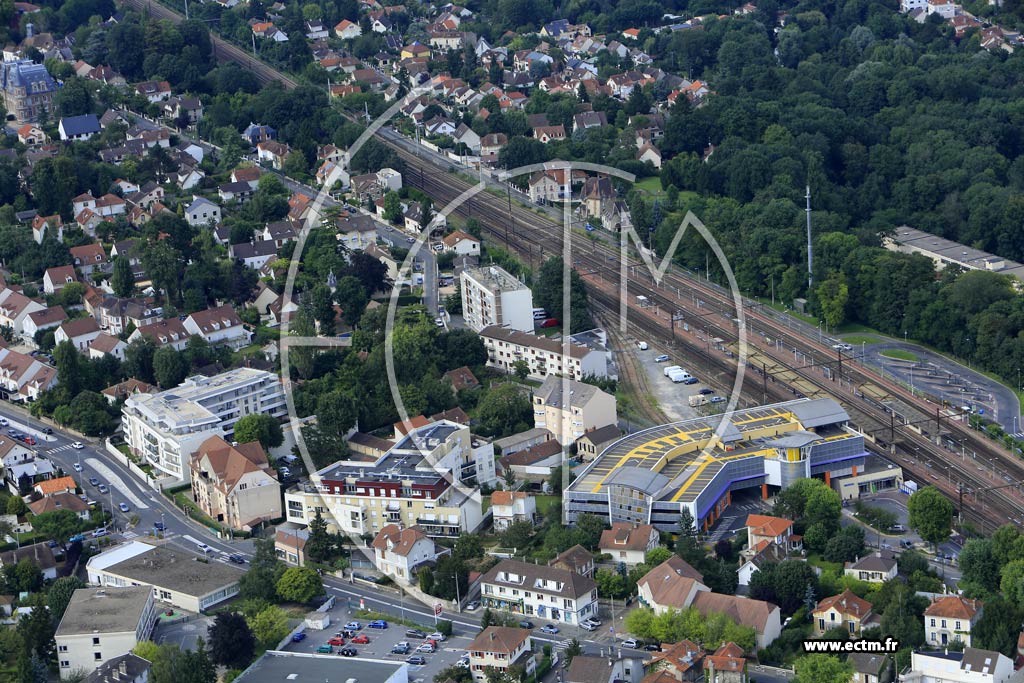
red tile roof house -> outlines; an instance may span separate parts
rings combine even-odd
[[[251,334],[244,326],[241,320],[231,305],[227,304],[222,306],[190,314],[184,321],[184,328],[192,335],[199,335],[212,345],[226,345],[235,350],[248,345],[251,341]]]

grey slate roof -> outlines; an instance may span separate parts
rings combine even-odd
[[[849,416],[843,408],[835,401],[831,399],[816,399],[808,401],[790,404],[790,409],[805,428],[813,428],[818,426],[834,424],[849,421]]]
[[[66,135],[72,136],[90,133],[100,133],[101,127],[98,119],[93,113],[79,116],[65,117],[60,120],[60,124]]]

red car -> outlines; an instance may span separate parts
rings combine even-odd
[[[364,634],[359,634],[351,639],[350,642],[352,644],[369,644],[370,640],[368,636]]]
[[[346,642],[343,638],[339,637],[333,637],[327,641],[329,645],[334,646],[342,646],[346,644]]]
[[[543,321],[538,327],[544,328],[548,328],[555,327],[559,324],[559,320],[555,318],[548,318]]]

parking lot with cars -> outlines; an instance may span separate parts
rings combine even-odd
[[[342,619],[323,630],[306,629],[289,643],[286,649],[290,651],[323,654],[332,654],[339,657],[358,657],[406,662],[410,663],[410,679],[432,680],[434,675],[462,660],[468,665],[468,655],[466,651],[470,638],[463,636],[445,637],[439,633],[385,621],[349,620]]]
[[[648,387],[657,400],[658,405],[672,421],[676,421],[694,418],[700,415],[695,407],[691,405],[691,396],[701,396],[709,405],[726,400],[720,396],[717,396],[715,390],[702,383],[697,367],[692,359],[669,355],[656,348],[642,348],[638,342],[635,353],[648,376]],[[665,374],[667,369],[677,368],[684,372],[675,374],[677,381]]]

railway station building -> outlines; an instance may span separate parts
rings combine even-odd
[[[849,416],[835,400],[827,399],[803,399],[735,411],[730,414],[691,419],[651,428],[625,436],[605,448],[563,493],[567,522],[573,524],[581,513],[602,515],[609,523],[622,522],[653,525],[662,531],[675,532],[683,509],[689,510],[699,528],[707,529],[718,520],[730,504],[734,491],[756,488],[767,499],[770,489],[781,490],[799,478],[820,477],[830,486],[834,479],[862,474],[866,455],[863,435],[848,426]]]

